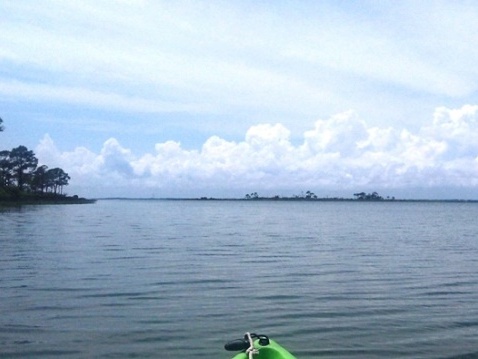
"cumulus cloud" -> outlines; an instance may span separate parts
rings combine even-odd
[[[447,150],[450,156],[458,156],[474,157],[477,155],[478,147],[478,106],[467,105],[457,109],[450,109],[443,107],[437,108],[434,113],[432,125],[424,128],[423,133],[428,136],[444,142],[447,146]]]
[[[437,108],[430,124],[413,133],[405,129],[371,127],[352,111],[341,113],[324,120],[317,120],[312,129],[303,133],[303,141],[296,145],[291,143],[289,130],[281,124],[259,124],[251,127],[245,135],[243,141],[234,142],[213,135],[198,149],[184,149],[179,142],[170,141],[156,144],[152,153],[134,154],[113,138],[107,140],[98,154],[83,147],[79,147],[70,152],[63,152],[58,149],[49,135],[45,135],[36,149],[40,161],[49,165],[62,167],[71,175],[71,185],[102,188],[106,194],[109,188],[139,188],[159,191],[164,194],[179,195],[185,191],[201,196],[203,190],[212,193],[218,190],[240,191],[249,189],[270,191],[293,188],[299,190],[379,188],[432,187],[445,186],[478,187],[478,106],[464,106],[458,109]]]

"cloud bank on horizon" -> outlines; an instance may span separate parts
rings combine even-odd
[[[363,188],[370,188],[392,191],[408,188],[449,188],[453,187],[478,188],[478,106],[467,106],[457,109],[437,108],[429,125],[423,126],[417,134],[404,129],[372,127],[351,111],[336,115],[328,119],[316,121],[314,127],[304,133],[302,143],[295,145],[290,142],[290,131],[281,124],[260,124],[251,127],[240,142],[228,141],[217,136],[210,137],[199,150],[185,150],[179,142],[171,141],[156,144],[153,152],[139,155],[124,147],[114,138],[107,139],[99,153],[95,153],[83,147],[79,147],[70,152],[63,152],[57,149],[49,134],[45,136],[35,150],[41,160],[66,168],[77,186],[85,182],[88,187],[101,188],[104,194],[114,195],[147,196],[151,194],[162,196],[189,196],[200,191],[206,195],[217,194],[227,197],[241,196],[246,191],[263,191],[270,196],[279,190],[287,191],[318,190],[325,193],[339,189],[352,191]]]
[[[0,3],[0,112],[7,130],[0,137],[2,149],[22,145],[35,149],[41,163],[64,168],[72,178],[68,192],[89,196],[240,196],[252,190],[271,195],[309,190],[326,194],[333,190],[390,189],[431,189],[437,196],[448,197],[450,192],[441,192],[445,187],[463,191],[463,197],[478,198],[477,140],[478,70],[478,5],[470,1],[375,1],[341,2],[333,1],[227,1],[71,0],[20,1],[5,0]]]

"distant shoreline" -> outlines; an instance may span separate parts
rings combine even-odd
[[[53,204],[57,205],[64,204],[91,204],[96,202],[96,199],[88,199],[76,196],[22,196],[17,198],[9,197],[0,197],[0,207],[7,207],[25,205],[49,205]]]
[[[405,202],[414,203],[424,202],[437,203],[478,203],[478,200],[468,199],[392,199],[370,200],[363,200],[351,198],[319,198],[315,199],[297,198],[269,198],[269,197],[249,199],[243,198],[219,198],[211,197],[189,198],[178,198],[172,197],[156,198],[112,197],[106,197],[104,198],[97,198],[97,200],[105,200],[109,201],[120,200],[156,201],[230,201],[253,202],[343,202],[366,203],[395,203],[393,202],[401,203]]]

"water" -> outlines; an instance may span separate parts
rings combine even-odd
[[[478,203],[398,203],[202,201],[99,201],[93,205],[29,206],[0,211],[0,357],[39,358],[231,358],[223,349],[224,343],[249,331],[267,334],[287,347],[299,358],[478,358]]]

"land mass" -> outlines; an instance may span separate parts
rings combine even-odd
[[[273,196],[261,196],[256,192],[248,193],[242,198],[237,198],[234,200],[257,201],[313,201],[324,202],[337,201],[370,202],[478,202],[478,200],[445,199],[398,199],[393,196],[388,196],[384,197],[375,192],[369,193],[363,192],[353,193],[354,198],[340,197],[319,197],[311,191],[307,191],[299,194],[287,197],[277,195]],[[221,200],[221,199],[202,197],[197,200]]]
[[[81,198],[76,195],[68,196],[63,193],[63,188],[69,184],[70,176],[62,169],[57,167],[50,169],[45,165],[38,166],[39,161],[34,152],[22,145],[9,150],[0,150],[0,206],[31,204],[73,204],[94,203],[95,200]],[[0,132],[4,132],[3,120],[4,119],[0,118]]]
[[[468,199],[398,199],[390,196],[384,197],[380,196],[377,192],[368,193],[362,192],[354,194],[354,197],[318,197],[313,192],[307,191],[307,192],[292,196],[281,196],[277,195],[273,196],[261,196],[256,192],[248,194],[241,198],[227,197],[228,198],[208,197],[195,197],[191,198],[181,197],[144,198],[117,197],[101,198],[103,200],[152,200],[175,201],[293,201],[316,202],[392,202],[453,202],[474,203],[478,203],[478,200]]]
[[[11,192],[3,190],[0,190],[0,206],[32,205],[49,204],[85,204],[94,203],[97,201],[94,199],[88,199],[77,196],[78,195],[68,196],[63,194],[45,193],[41,194],[37,193],[29,193],[14,191]]]

